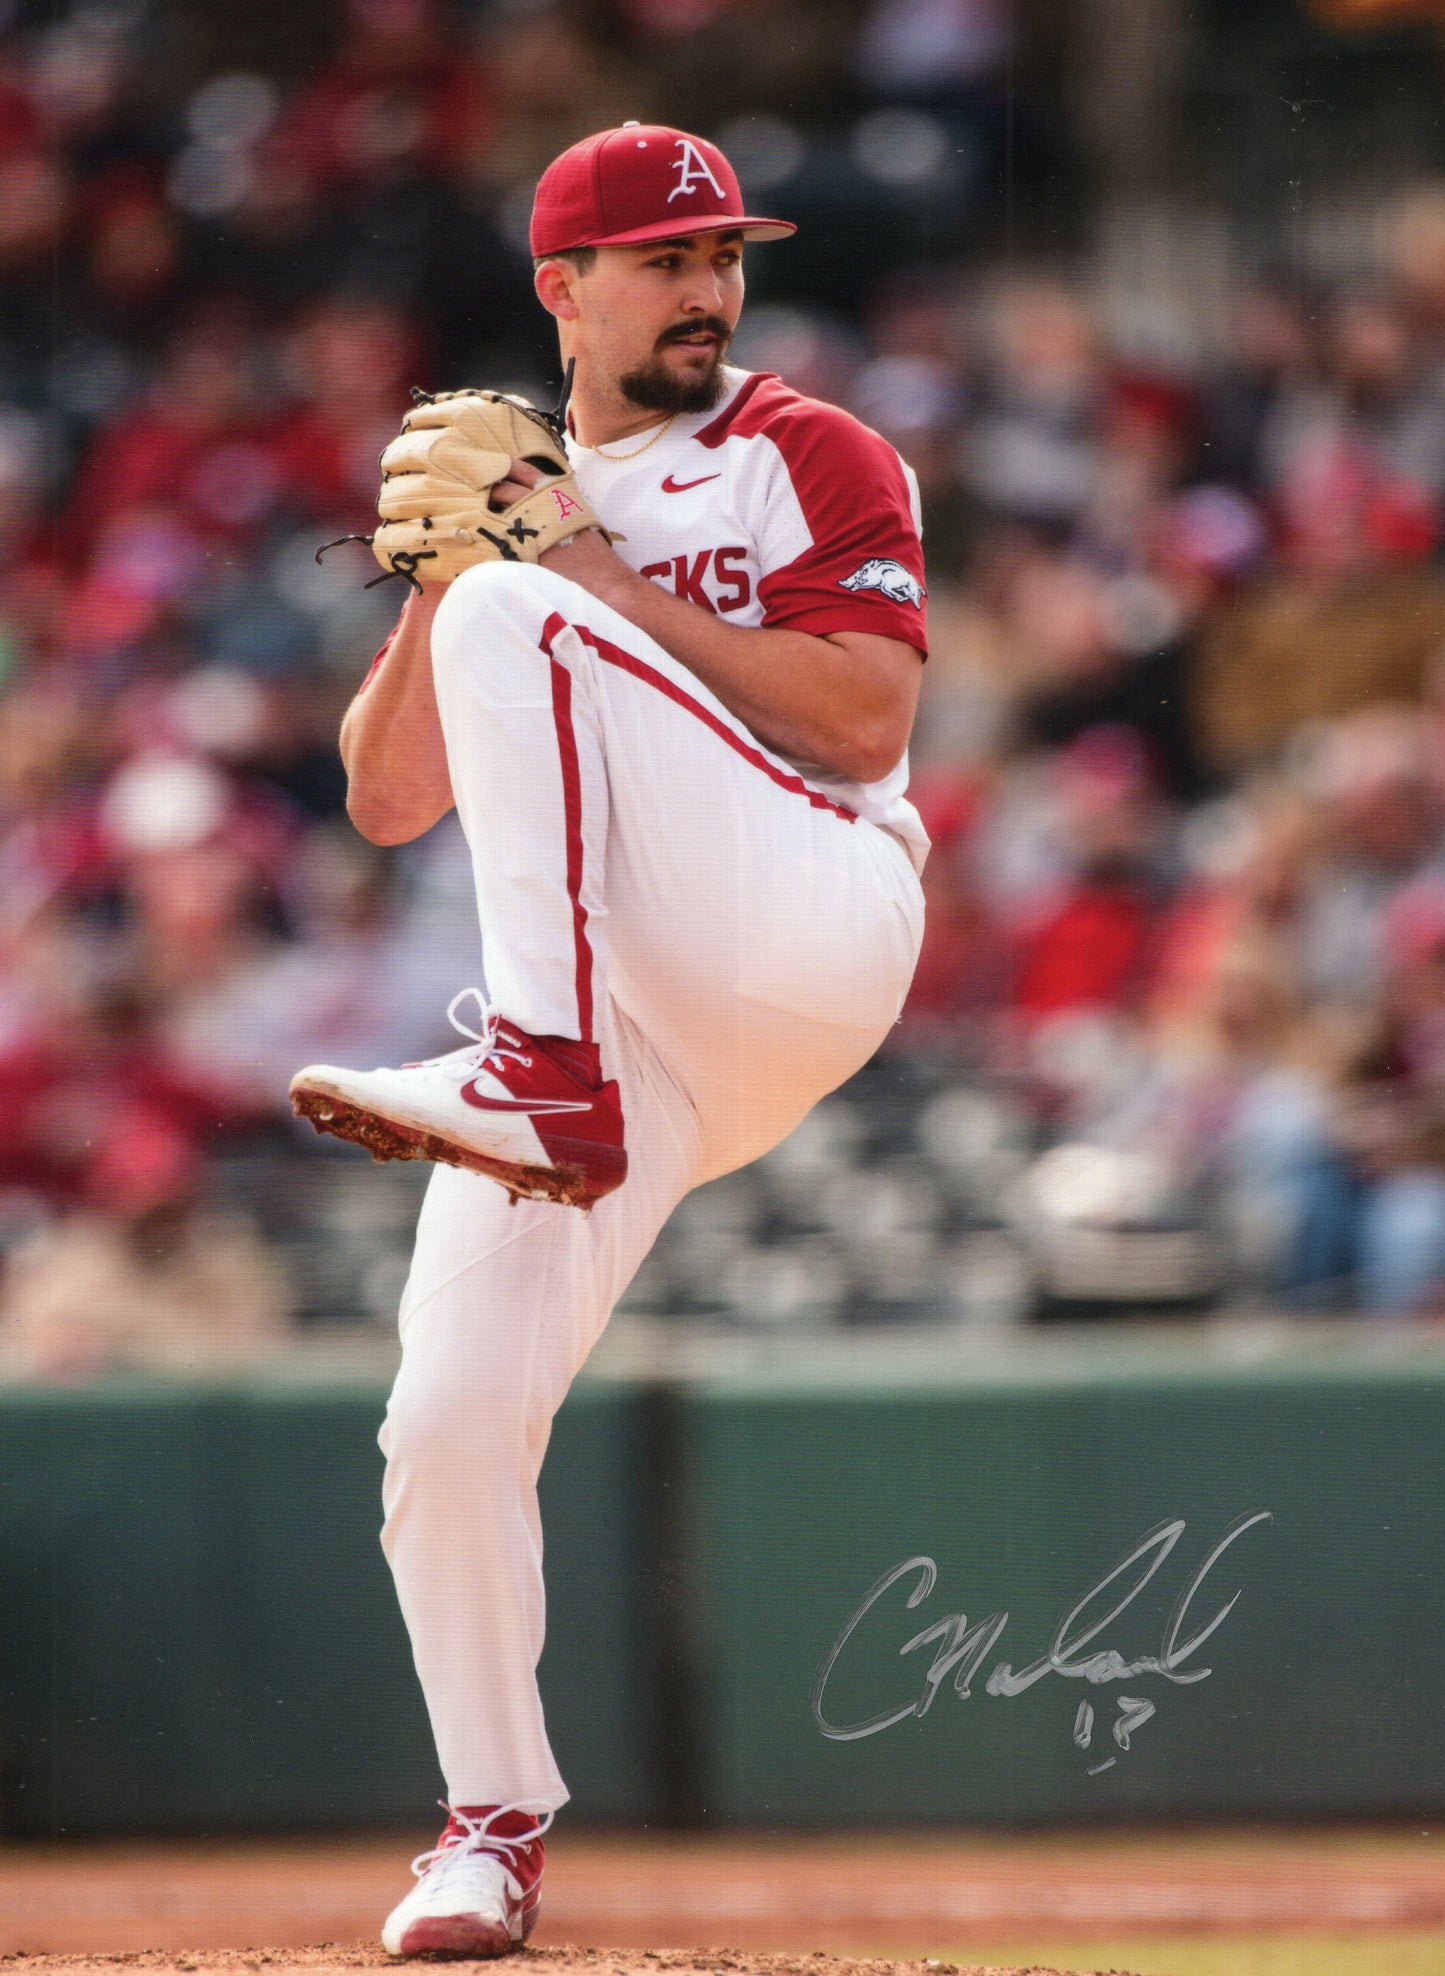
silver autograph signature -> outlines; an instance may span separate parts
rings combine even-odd
[[[1112,1646],[1085,1653],[1098,1636],[1139,1595],[1172,1552],[1187,1527],[1183,1517],[1164,1521],[1146,1533],[1120,1563],[1081,1597],[1060,1622],[1048,1653],[1017,1670],[1000,1660],[985,1679],[986,1693],[1005,1698],[1016,1696],[1049,1674],[1100,1684],[1154,1672],[1179,1685],[1207,1679],[1210,1666],[1181,1667],[1221,1625],[1239,1599],[1239,1591],[1189,1640],[1179,1640],[1189,1608],[1203,1581],[1225,1551],[1246,1529],[1273,1518],[1264,1509],[1239,1516],[1215,1543],[1175,1603],[1165,1625],[1159,1652],[1125,1660]],[[812,1698],[813,1717],[824,1736],[841,1742],[878,1734],[908,1718],[926,1715],[948,1675],[959,1698],[967,1700],[981,1664],[997,1643],[1010,1617],[1006,1610],[969,1624],[965,1613],[950,1614],[911,1636],[898,1650],[900,1657],[936,1642],[920,1691],[912,1698],[859,1722],[843,1725],[830,1721],[824,1707],[826,1687],[843,1651],[861,1622],[895,1584],[915,1573],[918,1577],[904,1604],[911,1611],[930,1595],[938,1578],[934,1559],[920,1555],[898,1564],[879,1578],[847,1621],[819,1671]],[[1120,1695],[1112,1734],[1120,1749],[1129,1749],[1131,1733],[1156,1712],[1147,1697]],[[1091,1704],[1080,1702],[1072,1737],[1082,1749],[1090,1745],[1094,1716]],[[1136,1565],[1142,1568],[1107,1610],[1095,1617],[1093,1609]],[[1089,1774],[1111,1767],[1113,1757]]]

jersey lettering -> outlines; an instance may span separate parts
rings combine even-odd
[[[668,194],[668,204],[679,195],[691,195],[698,184],[705,181],[720,201],[725,201],[726,196],[711,170],[690,139],[684,137],[677,140],[678,157],[673,168],[679,172],[678,182]]]
[[[723,626],[785,629],[808,638],[866,634],[925,651],[925,607],[916,482],[893,446],[841,409],[798,394],[773,375],[728,370],[726,399],[706,415],[691,415],[651,450],[624,467],[569,438],[581,500],[624,538],[617,544],[620,558],[665,595],[714,613]],[[668,208],[702,226],[713,194],[700,164],[718,181],[731,180],[704,139],[691,140],[698,157],[689,156],[681,132],[653,144],[653,166],[680,195]],[[925,838],[901,793],[907,770],[902,762],[866,794],[859,813],[887,821],[920,865]]]
[[[732,612],[745,608],[751,600],[752,586],[746,569],[729,567],[733,559],[745,559],[748,551],[742,547],[725,547],[714,551],[714,569],[719,582],[731,587],[731,594],[720,592],[717,607],[720,613]]]
[[[821,636],[842,628],[866,631],[925,648],[925,602],[913,483],[894,447],[839,409],[807,399],[764,373],[727,372],[731,392],[724,409],[648,453],[627,470],[595,460],[587,448],[573,447],[580,489],[566,488],[623,535],[619,555],[659,588],[736,625],[790,627]],[[679,132],[660,145],[658,162],[673,180],[684,170]],[[711,148],[698,138],[694,146],[715,175],[724,176]],[[710,192],[701,180],[688,210],[699,213]],[[855,499],[860,484],[871,489],[867,503]]]
[[[643,566],[639,573],[650,580],[668,583],[675,595],[714,614],[734,612],[746,607],[752,599],[752,584],[747,569],[732,566],[746,560],[749,552],[744,546],[729,546],[714,550],[709,549],[692,556],[686,554]],[[716,600],[703,585],[710,567],[718,592]]]
[[[712,557],[712,550],[706,550],[690,560],[686,554],[675,557],[673,563],[675,592],[681,598],[711,611],[715,608],[702,586],[702,579]]]

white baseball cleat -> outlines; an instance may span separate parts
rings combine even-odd
[[[529,1035],[489,1011],[478,990],[468,988],[455,997],[448,1012],[455,1027],[473,1040],[462,1048],[420,1063],[365,1072],[318,1064],[298,1072],[289,1086],[293,1110],[318,1129],[363,1145],[379,1160],[429,1159],[461,1166],[496,1179],[513,1194],[587,1208],[622,1184],[627,1172],[623,1117],[616,1080],[603,1081],[597,1044]],[[456,1017],[457,1004],[473,994],[486,1015],[482,1032],[472,1031]]]
[[[383,1923],[382,1947],[398,1958],[437,1952],[485,1959],[502,1955],[529,1938],[537,1919],[544,1854],[542,1835],[552,1822],[552,1811],[536,1816],[513,1805],[494,1807],[445,1807],[450,1815],[437,1845],[412,1862],[418,1882]]]

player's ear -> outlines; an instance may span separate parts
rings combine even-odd
[[[570,263],[559,258],[542,261],[535,271],[534,278],[535,291],[544,308],[560,321],[575,321],[580,313],[573,291],[579,273]]]

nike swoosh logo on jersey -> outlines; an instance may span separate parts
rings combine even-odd
[[[685,491],[720,477],[720,473],[716,473],[685,483],[677,483],[670,473],[661,484],[663,491],[669,493],[677,493]]]
[[[510,1097],[493,1097],[477,1091],[475,1079],[460,1087],[460,1095],[464,1101],[478,1109],[497,1112],[513,1112],[534,1115],[549,1115],[582,1112],[590,1109],[588,1102],[539,1099],[532,1100]]]

